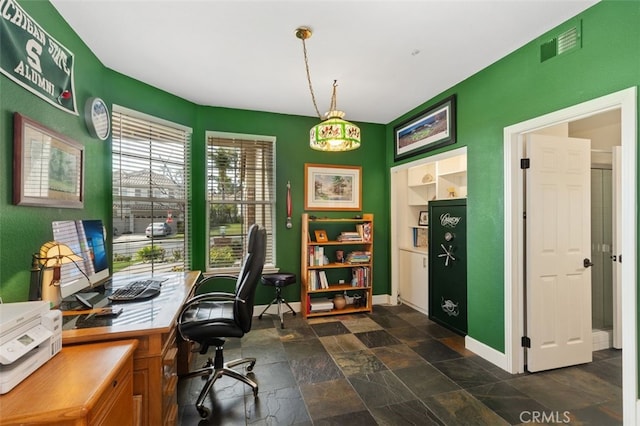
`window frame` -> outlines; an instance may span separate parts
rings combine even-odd
[[[271,189],[272,199],[270,203],[260,203],[270,205],[270,210],[269,215],[271,219],[270,229],[267,229],[267,245],[271,239],[271,247],[267,247],[267,254],[271,252],[271,259],[267,258],[264,265],[263,272],[268,273],[278,272],[278,268],[275,265],[277,257],[276,248],[276,195],[277,191],[276,178],[276,138],[275,136],[216,131],[212,130],[206,130],[205,135],[204,153],[205,159],[205,179],[208,179],[209,173],[209,161],[208,156],[209,138],[249,140],[256,140],[271,144],[271,164],[272,170],[271,181],[274,185]],[[210,263],[209,254],[211,246],[208,238],[206,244],[207,249],[205,256],[205,270],[204,275],[221,274],[231,274],[239,272],[240,266],[218,267],[211,267]],[[211,203],[208,192],[208,183],[205,182],[203,194],[206,206],[205,217],[205,228],[207,233],[210,231]],[[250,204],[248,203],[237,203],[240,204]]]

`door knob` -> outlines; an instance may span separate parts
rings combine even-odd
[[[583,263],[584,268],[586,268],[590,267],[594,265],[589,258],[584,258]]]

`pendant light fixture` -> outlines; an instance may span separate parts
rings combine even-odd
[[[336,98],[337,80],[334,80],[331,100],[330,109],[325,115],[324,121],[314,126],[310,131],[309,143],[311,148],[315,150],[337,152],[354,150],[359,148],[361,143],[359,127],[343,119],[345,112],[337,110],[336,103]],[[323,119],[318,109],[315,98],[310,76],[305,40],[311,37],[312,31],[307,27],[298,27],[295,33],[296,37],[302,40],[305,65],[307,78],[313,104],[320,120]]]

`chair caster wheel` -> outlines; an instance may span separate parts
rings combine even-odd
[[[200,407],[202,408],[197,408],[197,410],[201,418],[207,418],[210,414],[210,410],[206,407]]]

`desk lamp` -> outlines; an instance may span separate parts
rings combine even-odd
[[[36,282],[37,287],[41,290],[40,299],[49,301],[52,306],[58,306],[61,298],[60,289],[61,265],[84,260],[76,254],[66,245],[55,241],[51,241],[42,245],[39,253],[33,253],[32,282],[32,287],[34,284],[34,273],[37,273]]]

